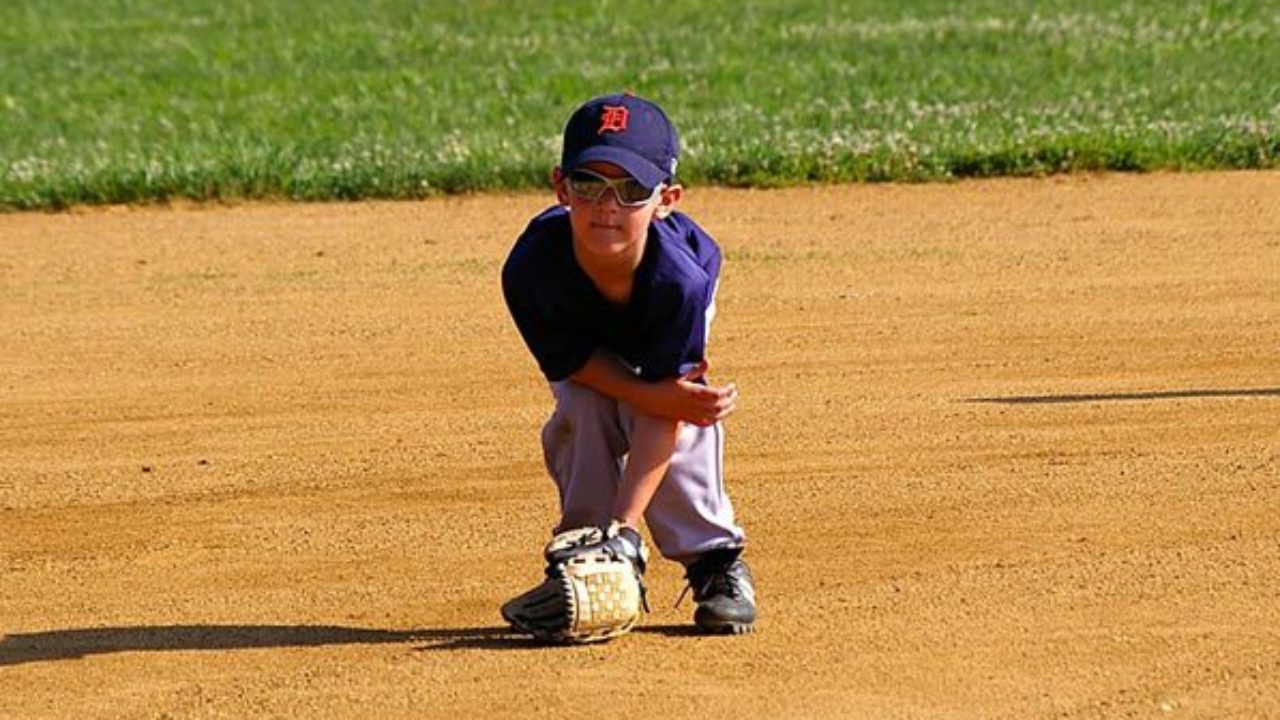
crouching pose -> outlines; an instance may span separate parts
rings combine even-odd
[[[559,493],[560,519],[555,533],[545,550],[545,580],[502,606],[502,616],[516,629],[547,640],[583,642],[612,638],[632,628],[643,605],[647,549],[638,530],[643,520],[661,556],[682,563],[696,604],[694,623],[707,633],[751,632],[757,616],[752,575],[741,556],[746,536],[735,520],[723,477],[723,419],[734,411],[738,392],[732,384],[717,386],[707,381],[706,349],[721,264],[720,247],[692,219],[675,209],[684,191],[675,178],[679,147],[676,130],[659,106],[628,93],[597,98],[578,108],[565,126],[561,162],[551,173],[558,204],[534,218],[516,242],[502,270],[504,296],[517,328],[551,386],[556,408],[541,433],[546,465]]]

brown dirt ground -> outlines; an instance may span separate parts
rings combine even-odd
[[[759,633],[743,638],[701,638],[688,633],[691,604],[672,608],[682,582],[674,564],[658,562],[649,577],[655,609],[640,631],[602,647],[542,648],[506,633],[496,611],[501,601],[538,578],[538,552],[554,519],[554,491],[541,472],[537,434],[550,398],[503,309],[496,277],[509,244],[547,194],[361,204],[119,209],[0,216],[0,717],[985,717],[1280,717],[1280,173],[1076,177],[913,186],[859,186],[762,192],[693,188],[685,207],[722,241],[727,261],[713,346],[713,379],[741,386],[741,411],[729,421],[728,469],[763,598]]]

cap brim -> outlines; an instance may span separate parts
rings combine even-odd
[[[639,155],[624,148],[606,145],[597,145],[585,149],[576,157],[570,166],[563,168],[567,172],[591,162],[607,162],[618,166],[646,187],[655,188],[669,178],[668,173]]]

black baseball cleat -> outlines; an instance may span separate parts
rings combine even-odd
[[[745,634],[753,631],[756,617],[755,593],[752,575],[748,566],[741,558],[742,548],[729,548],[708,551],[687,567],[686,576],[697,606],[694,617],[695,625],[704,632],[714,634]]]

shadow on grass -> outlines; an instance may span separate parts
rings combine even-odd
[[[0,637],[0,667],[31,663],[78,659],[88,656],[114,653],[314,647],[340,645],[404,644],[426,643],[420,650],[465,648],[478,649],[526,649],[540,647],[533,639],[516,634],[506,627],[431,629],[399,631],[320,625],[171,625],[165,626],[111,627],[58,630],[33,633],[8,634]]]

